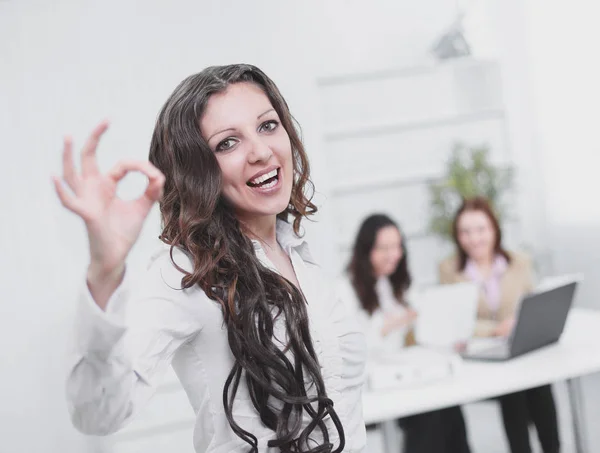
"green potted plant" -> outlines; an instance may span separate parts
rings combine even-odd
[[[430,182],[429,189],[431,202],[430,207],[431,214],[429,226],[429,231],[444,240],[452,240],[452,222],[455,214],[464,199],[479,196],[484,196],[489,200],[496,213],[501,224],[508,219],[510,212],[505,200],[506,196],[512,187],[514,172],[512,167],[500,167],[490,162],[490,149],[488,145],[469,146],[464,143],[456,143],[447,164],[445,175],[441,179]]]

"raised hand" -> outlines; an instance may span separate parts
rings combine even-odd
[[[122,274],[126,258],[139,235],[144,222],[154,203],[161,197],[164,180],[162,173],[148,161],[119,161],[108,174],[101,174],[97,166],[96,150],[101,137],[108,128],[108,122],[102,122],[92,132],[81,153],[81,172],[77,174],[73,163],[72,140],[65,137],[63,156],[63,178],[53,177],[55,188],[62,205],[83,219],[85,223],[88,235],[90,252],[90,266],[88,272],[88,284],[99,282]],[[137,199],[127,201],[119,199],[116,195],[117,184],[129,173],[134,171],[141,172],[148,178],[149,182],[144,194]],[[63,186],[63,181],[71,189],[71,193]]]

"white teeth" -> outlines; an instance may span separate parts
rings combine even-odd
[[[260,184],[265,181],[276,176],[277,174],[277,169],[275,169],[270,172],[262,175],[250,181],[250,183],[257,185]]]
[[[275,180],[273,181],[272,181],[260,187],[263,188],[270,188],[276,185],[277,181]]]

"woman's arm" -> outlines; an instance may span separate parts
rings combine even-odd
[[[495,336],[498,325],[497,321],[482,319],[478,319],[475,324],[474,337],[488,337]]]
[[[441,262],[438,267],[438,280],[440,284],[448,284],[455,283],[455,271],[453,268],[453,261],[448,259]]]
[[[94,301],[87,285],[83,285],[79,299],[71,363],[67,379],[67,393],[68,407],[74,426],[83,433],[97,435],[107,435],[120,429],[154,393],[178,348],[201,331],[202,323],[199,308],[203,302],[210,302],[200,289],[179,290],[182,274],[171,265],[171,261],[166,249],[151,265],[134,288],[131,276],[126,274],[125,279],[108,300],[105,311]],[[178,263],[187,258],[179,251],[175,256]]]
[[[536,277],[534,268],[533,261],[529,255],[522,254],[520,259],[522,260],[523,271],[523,275],[525,286],[526,291],[530,292],[534,290],[537,282],[537,277]]]

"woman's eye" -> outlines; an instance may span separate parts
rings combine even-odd
[[[231,148],[235,145],[235,140],[231,138],[229,138],[222,141],[217,145],[216,150],[217,151],[225,151]]]
[[[269,120],[262,124],[260,128],[261,131],[270,132],[271,132],[276,129],[279,123],[277,121],[273,120]]]

